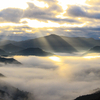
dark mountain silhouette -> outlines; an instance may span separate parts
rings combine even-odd
[[[43,37],[32,39],[18,42],[14,42],[11,44],[18,46],[17,48],[15,46],[15,49],[10,49],[10,46],[7,47],[11,50],[8,50],[7,48],[8,53],[9,52],[14,52],[12,51],[16,52],[21,50],[17,49],[22,47],[24,48],[40,48],[46,51],[53,52],[66,52],[70,53],[80,51],[84,51],[88,50],[93,47],[98,46],[96,45],[100,46],[100,40],[96,40],[92,38],[78,37],[72,37],[60,36],[53,34],[51,34],[51,35]],[[3,50],[7,50],[5,49],[3,49]],[[4,47],[0,48],[1,49]]]
[[[74,100],[100,100],[100,91],[98,91],[96,92],[95,93],[82,96],[79,97]]]
[[[6,77],[4,75],[0,73],[0,77]]]
[[[81,56],[83,56],[86,55],[90,53],[100,53],[100,46],[96,46],[94,47],[93,47],[85,53]]]
[[[63,39],[59,36],[57,35],[52,34],[52,35],[47,36],[38,38],[25,41],[23,41],[15,43],[15,45],[22,47],[31,48],[40,48],[47,51],[60,52],[66,52],[70,53],[73,52],[77,52],[77,50]]]
[[[7,83],[4,82],[0,80],[0,100],[34,100],[34,96],[33,98],[31,93],[20,90],[19,89],[12,86]]]
[[[100,46],[96,46],[92,48],[87,52],[92,53],[100,53]]]
[[[14,53],[14,55],[30,55],[43,56],[47,56],[54,55],[52,53],[46,52],[39,48],[29,48],[22,50],[18,52]]]
[[[10,64],[22,64],[16,60],[12,58],[6,58],[0,57],[0,61],[1,63]]]
[[[5,45],[1,46],[0,45],[0,49],[5,50],[5,51],[10,53],[11,52],[15,52],[19,51],[23,49],[22,47],[16,46],[10,43],[10,44]]]

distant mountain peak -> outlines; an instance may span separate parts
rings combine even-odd
[[[93,47],[85,53],[84,52],[83,56],[88,54],[91,53],[100,53],[100,46],[95,46]]]
[[[28,48],[21,51],[29,51],[27,52],[32,51],[44,51],[42,49],[38,48]]]
[[[8,44],[7,44],[0,46],[1,47],[15,47],[15,45],[11,43],[10,43]],[[16,45],[16,47],[17,47],[17,46]]]
[[[57,36],[61,37],[59,35],[55,34],[51,34],[48,36],[56,36],[59,37]]]
[[[11,47],[9,46],[16,47],[20,47],[18,46],[17,46],[11,43],[7,44],[2,46],[6,46]]]
[[[52,53],[46,52],[39,48],[29,48],[22,50],[14,54],[21,55],[32,55],[45,56],[54,55]]]
[[[16,46],[14,45],[11,43],[5,45],[10,46]]]
[[[37,47],[42,49],[46,51],[53,52],[67,52],[68,53],[77,52],[77,50],[66,41],[60,36],[55,34],[51,34],[51,35],[46,36],[34,39],[26,41],[24,41],[16,43],[16,45],[26,48],[30,48],[31,47],[36,48]]]
[[[92,48],[88,51],[93,52],[100,52],[100,46],[96,46]]]

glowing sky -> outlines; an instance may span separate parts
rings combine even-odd
[[[34,34],[38,36],[41,34],[44,35],[55,34],[69,36],[77,36],[99,38],[100,36],[99,34],[100,30],[100,1],[98,0],[56,0],[3,0],[1,1],[0,2],[0,34],[10,35],[17,34],[24,34],[22,35]]]

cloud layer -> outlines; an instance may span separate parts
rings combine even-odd
[[[34,94],[36,100],[62,100],[72,100],[81,95],[93,92],[93,90],[99,88],[100,81],[99,76],[100,78],[100,73],[99,62],[100,58],[86,59],[87,58],[77,57],[60,57],[61,62],[56,62],[44,57],[34,57],[30,56],[32,57],[14,57],[25,65],[18,67],[10,66],[12,65],[0,67],[0,73],[1,73],[8,77],[1,80],[3,80],[15,87],[16,87],[25,91],[28,91]]]
[[[10,6],[0,10],[0,29],[0,34],[9,35],[18,34],[19,36],[23,35],[26,36],[29,34],[34,34],[33,37],[33,38],[37,36],[38,38],[40,35],[43,36],[49,34],[55,34],[69,36],[77,36],[88,37],[92,37],[98,39],[99,39],[99,30],[98,30],[100,27],[100,11],[99,0],[94,0],[96,1],[90,0],[86,0],[85,4],[81,4],[79,5],[71,3],[69,5],[68,2],[64,2],[59,0],[36,0],[34,1],[30,0],[26,2],[26,1],[21,0],[20,3],[26,4],[28,6],[24,9],[23,9],[20,7],[15,7],[15,8],[11,6],[10,8]],[[64,5],[62,4],[66,4],[66,9],[63,9]],[[41,4],[45,6],[41,8]],[[16,0],[16,4],[17,6],[17,2]],[[13,1],[12,3],[14,3]],[[49,30],[50,29],[52,30]]]

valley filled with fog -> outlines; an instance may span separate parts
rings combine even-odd
[[[87,94],[93,93],[98,89],[100,88],[100,56],[94,54],[85,56],[73,55],[67,55],[66,53],[66,56],[51,56],[46,57],[30,56],[14,56],[13,58],[22,63],[22,65],[14,65],[10,64],[6,65],[2,64],[0,66],[0,73],[7,77],[1,78],[0,79],[9,84],[21,90],[29,92],[33,95],[35,100],[73,100],[79,96]]]

